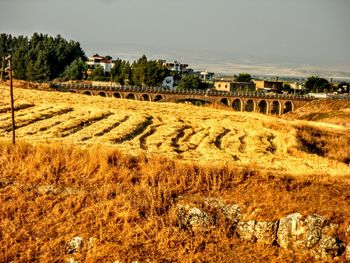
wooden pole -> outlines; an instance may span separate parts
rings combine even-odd
[[[9,70],[10,88],[11,105],[11,109],[12,125],[12,143],[14,144],[16,143],[15,134],[15,123],[14,108],[14,104],[13,87],[12,70],[11,60],[11,56],[8,56],[7,58],[9,62]]]

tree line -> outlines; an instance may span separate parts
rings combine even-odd
[[[2,70],[4,67],[4,57],[10,54],[12,55],[13,74],[15,78],[28,81],[41,82],[49,81],[64,76],[67,67],[73,63],[77,63],[77,61],[85,61],[86,57],[84,52],[81,47],[79,42],[66,40],[59,35],[53,37],[46,35],[34,33],[31,38],[24,36],[13,37],[15,36],[2,33],[0,36],[0,58],[2,58]]]
[[[146,56],[144,55],[137,60],[131,63],[128,61],[119,59],[119,58],[113,61],[113,66],[110,72],[104,72],[102,67],[95,68],[89,78],[92,80],[112,81],[118,83],[122,85],[126,84],[136,86],[157,86],[161,84],[165,77],[169,75],[170,71],[163,65],[163,61],[159,60],[148,60]]]

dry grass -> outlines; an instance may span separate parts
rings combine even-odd
[[[140,154],[154,155],[163,155],[167,157],[190,162],[209,163],[233,163],[237,166],[243,167],[249,164],[253,164],[263,170],[273,171],[277,174],[293,174],[298,175],[319,173],[320,174],[341,175],[350,173],[347,157],[350,148],[349,144],[343,146],[343,157],[339,158],[329,154],[323,155],[318,155],[300,146],[300,127],[307,125],[326,132],[329,136],[319,138],[322,142],[349,131],[343,128],[329,124],[308,123],[301,121],[288,121],[268,116],[251,113],[241,113],[205,107],[164,103],[155,103],[96,97],[65,93],[39,91],[15,88],[16,104],[18,108],[16,112],[17,130],[17,135],[20,140],[36,143],[51,141],[58,141],[64,143],[74,143],[87,146],[102,144],[136,156]],[[8,99],[8,87],[2,86],[0,90],[2,96],[0,100],[0,137],[9,139],[11,126]],[[328,143],[328,152],[336,152],[341,141],[331,150],[332,143]]]
[[[332,222],[340,224],[339,236],[343,241],[348,241],[342,233],[350,218],[350,177],[341,176],[335,177],[315,175],[294,177],[288,176],[275,176],[273,172],[263,172],[253,165],[245,168],[240,168],[234,165],[198,165],[168,160],[163,157],[130,156],[105,147],[94,147],[83,150],[69,145],[53,144],[32,146],[21,142],[15,148],[8,143],[0,142],[0,262],[60,262],[73,256],[81,262],[113,262],[117,259],[127,263],[135,260],[157,262],[308,262],[313,261],[310,256],[281,249],[276,247],[243,242],[230,235],[229,228],[224,226],[209,231],[196,233],[178,228],[176,216],[176,204],[186,202],[201,205],[204,198],[219,198],[225,202],[238,204],[243,208],[243,212],[258,220],[273,220],[293,212],[299,212],[305,215],[316,213],[328,217]],[[86,242],[82,252],[74,256],[65,254],[65,242],[76,236],[82,236]]]
[[[322,122],[339,125],[350,128],[350,99],[343,100],[319,100],[313,101],[304,106],[305,107],[300,108],[293,112],[288,113],[285,118],[290,120],[293,119],[298,119],[302,120]]]

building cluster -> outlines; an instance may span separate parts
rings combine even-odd
[[[170,70],[171,74],[164,79],[161,85],[162,87],[170,89],[175,89],[182,78],[187,75],[197,75],[201,80],[210,84],[218,91],[235,92],[245,92],[258,91],[268,93],[282,92],[284,81],[274,80],[253,80],[249,82],[238,82],[233,79],[215,78],[215,74],[213,72],[203,71],[196,71],[191,68],[190,69],[188,64],[184,64],[177,61],[169,62],[163,60],[162,62],[165,67]],[[88,68],[88,75],[90,75],[98,66],[103,68],[104,73],[109,73],[113,66],[112,60],[102,56],[96,55],[88,58],[87,64]],[[297,92],[303,90],[303,83],[296,82],[294,83],[289,83],[291,89]]]

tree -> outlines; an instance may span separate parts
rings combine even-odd
[[[79,57],[73,61],[66,69],[64,73],[63,78],[65,80],[79,80],[83,79],[84,76],[86,71],[87,71],[87,67],[86,63],[82,60],[83,59]]]
[[[132,80],[136,86],[140,86],[140,87],[144,84],[147,66],[147,57],[144,55],[132,64]]]
[[[281,91],[285,91],[286,92],[291,93],[292,91],[291,85],[287,83],[284,83]]]
[[[101,81],[108,80],[108,77],[105,77],[104,72],[104,71],[103,67],[99,66],[97,66],[93,71],[93,72],[90,77],[91,79],[92,80],[97,81]]]
[[[11,35],[1,34],[0,37],[0,58],[5,55],[7,56],[11,49],[14,74],[14,76],[19,79],[35,81],[47,81],[62,76],[67,67],[76,59],[80,58],[85,61],[86,57],[78,42],[65,40],[59,34],[56,38],[46,35],[34,33],[32,37],[29,39],[23,36],[13,37]]]
[[[305,88],[307,93],[312,92],[325,92],[329,91],[330,87],[328,80],[321,78],[317,76],[312,76],[308,77],[305,83]]]
[[[239,73],[238,75],[234,75],[234,80],[237,82],[251,82],[252,78],[250,74],[246,73]]]
[[[199,77],[199,76],[194,75],[190,74],[192,75],[187,75],[181,79],[178,85],[178,89],[203,89],[207,88],[207,85],[204,84]]]

